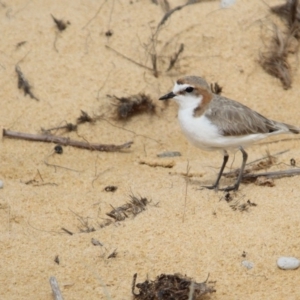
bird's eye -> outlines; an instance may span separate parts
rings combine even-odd
[[[192,87],[188,87],[184,90],[189,93],[193,92],[194,88]]]

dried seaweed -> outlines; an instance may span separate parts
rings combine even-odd
[[[133,116],[134,115],[142,113],[147,113],[151,114],[155,113],[155,105],[152,101],[150,97],[150,96],[144,94],[144,93],[141,93],[127,97],[122,97],[120,98],[116,96],[112,96],[108,95],[107,96],[112,98],[118,101],[116,104],[116,114],[118,119],[127,119]]]
[[[145,282],[136,284],[137,274],[134,274],[133,279],[132,288],[132,292],[134,299],[143,300],[186,300],[191,299],[196,300],[203,299],[203,296],[210,293],[216,292],[213,286],[206,285],[207,280],[201,283],[198,283],[187,277],[179,274],[170,275],[162,274],[153,281],[146,280]],[[135,287],[139,289],[139,293],[137,295],[134,291]]]

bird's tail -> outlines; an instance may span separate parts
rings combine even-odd
[[[283,123],[291,133],[298,134],[300,133],[300,127],[298,127],[284,123]]]

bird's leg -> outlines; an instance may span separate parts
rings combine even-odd
[[[229,156],[226,150],[224,150],[224,153],[223,162],[220,170],[216,181],[214,185],[210,186],[203,186],[204,188],[211,189],[218,189],[219,182],[222,175],[225,167],[228,161],[229,157]]]
[[[248,156],[248,155],[244,149],[240,145],[239,149],[242,153],[243,157],[242,166],[241,166],[239,174],[236,182],[233,186],[229,186],[220,190],[229,191],[234,191],[238,190],[239,186],[243,176],[243,174],[245,167]]]

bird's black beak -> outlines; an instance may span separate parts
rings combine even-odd
[[[177,95],[172,92],[169,93],[159,98],[159,100],[165,100],[170,99],[176,96]]]

